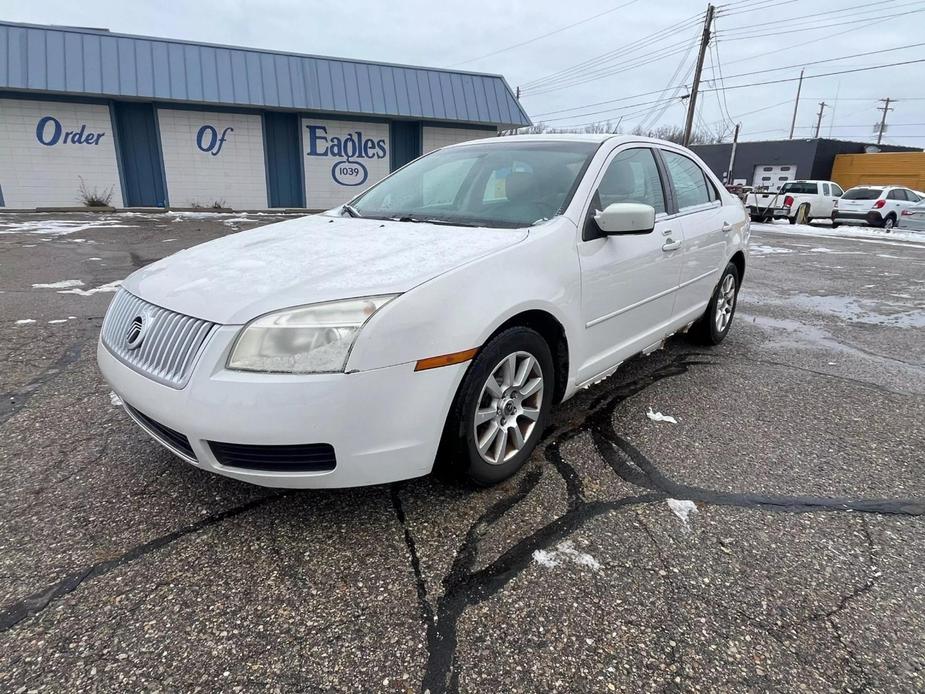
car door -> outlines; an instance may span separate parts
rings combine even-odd
[[[673,191],[677,209],[676,225],[680,225],[683,232],[683,246],[680,250],[681,275],[673,309],[673,315],[684,316],[695,310],[699,311],[710,298],[726,257],[726,237],[735,221],[729,209],[724,207],[722,200],[714,184],[699,163],[687,156],[673,150],[661,149],[660,153],[665,165]]]
[[[836,183],[830,183],[831,190],[831,194],[829,206],[829,211],[826,217],[831,217],[832,213],[837,209],[837,204],[844,192]]]
[[[886,194],[886,202],[883,209],[881,209],[881,215],[885,220],[888,215],[892,214],[895,220],[899,220],[903,208],[909,204],[904,190],[900,188],[893,188]]]
[[[660,341],[671,314],[680,268],[677,252],[682,245],[681,229],[674,219],[669,219],[665,185],[653,151],[650,147],[629,146],[615,151],[599,173],[589,200],[579,241],[582,317],[585,328],[584,348],[578,372],[579,383],[588,382],[613,368],[626,358]],[[603,236],[592,216],[612,203],[631,202],[651,205],[656,211],[655,228],[647,233]]]

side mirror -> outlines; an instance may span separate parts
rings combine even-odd
[[[615,203],[608,206],[603,210],[594,215],[594,219],[597,225],[604,234],[609,235],[650,233],[655,227],[655,209],[650,205],[634,203]]]

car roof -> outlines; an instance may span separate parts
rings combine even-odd
[[[448,147],[455,147],[473,144],[500,142],[540,142],[544,141],[555,142],[578,142],[601,143],[611,141],[615,143],[626,142],[641,142],[678,147],[682,147],[679,144],[665,140],[642,136],[605,133],[601,134],[535,134],[504,136],[496,136],[472,140],[454,144]]]

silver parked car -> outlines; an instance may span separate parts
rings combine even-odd
[[[925,232],[925,199],[923,201],[909,208],[902,211],[899,219],[898,228],[906,230]]]

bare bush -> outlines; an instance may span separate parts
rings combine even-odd
[[[95,186],[91,191],[87,186],[83,178],[79,176],[80,183],[78,191],[79,198],[85,207],[110,207],[114,191],[114,185],[108,189],[98,190]]]

